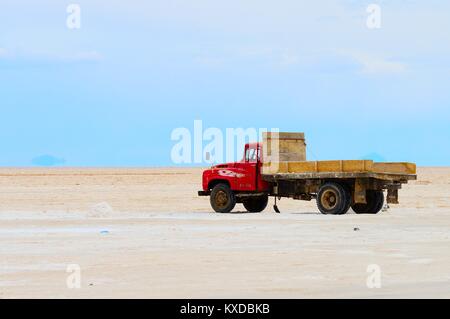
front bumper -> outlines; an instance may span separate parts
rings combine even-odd
[[[211,192],[209,191],[198,191],[198,196],[209,196]]]

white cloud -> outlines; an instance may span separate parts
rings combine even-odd
[[[81,51],[67,57],[63,58],[71,61],[93,61],[93,62],[102,60],[104,58],[103,57],[99,52],[95,51]]]
[[[237,63],[246,63],[253,62],[262,65],[269,65],[274,66],[289,67],[298,65],[302,62],[299,55],[292,50],[254,46],[247,46],[243,47],[237,47],[227,51],[219,53],[215,56],[205,55],[198,56],[193,60],[196,64],[208,67],[216,68],[234,65]]]
[[[5,49],[0,47],[0,58],[3,58],[8,56],[8,51]]]
[[[342,54],[349,57],[354,61],[361,67],[360,72],[366,74],[396,74],[405,72],[407,69],[407,65],[403,63],[395,61],[391,61],[387,58],[370,54],[359,52],[343,52]]]
[[[72,53],[48,52],[26,50],[28,51],[13,51],[0,47],[0,58],[6,59],[13,63],[64,63],[87,62],[97,62],[103,59],[103,55],[94,50],[90,51],[80,51]]]
[[[280,64],[283,66],[288,66],[297,65],[300,61],[299,56],[290,52],[283,52],[281,55],[280,60]]]
[[[237,51],[237,56],[246,59],[253,59],[263,61],[281,66],[286,67],[297,65],[301,62],[299,56],[293,51],[289,49],[284,49],[265,47],[249,47],[239,48]]]
[[[224,64],[224,59],[219,57],[200,56],[196,58],[195,59],[195,63],[196,63],[203,66],[213,68],[222,67]]]
[[[273,53],[274,53],[274,49],[266,46],[245,46],[243,47],[238,47],[238,48],[234,50],[234,55],[235,54],[241,57],[248,58],[262,57],[265,58],[272,57]]]

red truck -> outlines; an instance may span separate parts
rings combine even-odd
[[[380,166],[374,168],[371,161],[340,161],[298,162],[302,169],[287,170],[283,171],[278,168],[275,173],[264,167],[262,159],[262,143],[250,143],[245,145],[244,156],[241,161],[213,166],[203,172],[202,181],[202,190],[198,192],[198,196],[210,196],[210,203],[215,212],[226,213],[231,212],[237,203],[242,203],[246,210],[250,212],[261,212],[267,207],[269,195],[278,198],[285,197],[302,200],[316,199],[318,208],[322,214],[345,214],[351,206],[356,213],[376,214],[382,209],[385,197],[383,191],[387,189],[387,203],[398,204],[398,189],[409,180],[416,179],[415,170],[415,164],[407,163],[375,163]],[[406,164],[414,169],[404,172],[401,164]],[[306,165],[316,168],[312,172],[302,168]],[[356,170],[356,164],[364,166]],[[297,162],[287,162],[288,166]]]

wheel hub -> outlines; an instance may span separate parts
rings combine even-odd
[[[325,208],[328,210],[330,210],[336,207],[337,203],[337,199],[338,197],[335,191],[331,190],[328,190],[324,192],[321,197],[321,202],[324,208]]]
[[[228,198],[227,194],[223,191],[218,191],[215,197],[215,201],[217,205],[218,206],[222,208],[225,207],[228,202]]]

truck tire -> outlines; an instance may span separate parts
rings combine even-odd
[[[338,183],[328,182],[321,186],[318,192],[316,200],[319,211],[323,214],[331,214],[340,215],[346,213],[350,207],[351,196],[350,193],[346,187]]]
[[[383,206],[384,200],[384,196],[383,191],[377,190],[378,191],[372,190],[368,190],[366,193],[366,198],[367,204],[363,204],[359,203],[352,205],[352,209],[355,213],[360,214],[376,214],[380,212]]]
[[[245,208],[248,212],[253,212],[257,213],[258,212],[262,212],[266,207],[268,203],[268,195],[263,195],[265,196],[251,197],[243,201],[243,204]]]
[[[215,212],[222,213],[228,213],[232,211],[235,206],[236,202],[235,196],[233,192],[227,184],[221,183],[213,187],[210,197],[211,206]]]
[[[344,214],[348,212],[351,206],[353,198],[353,195],[348,185],[343,185],[347,193],[347,203],[345,209],[345,213],[342,214]]]

